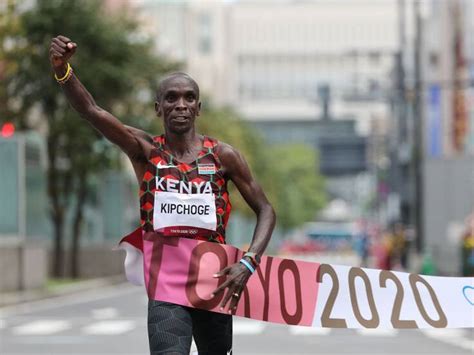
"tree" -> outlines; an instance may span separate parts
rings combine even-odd
[[[0,123],[12,120],[13,118],[13,112],[11,108],[12,101],[8,94],[8,87],[11,80],[18,71],[18,67],[11,55],[10,45],[21,36],[21,30],[17,7],[14,0],[9,0],[3,5],[5,6],[4,11],[0,11]]]
[[[78,117],[68,105],[58,85],[52,77],[48,55],[51,38],[59,34],[69,37],[78,44],[78,51],[73,58],[72,65],[76,73],[100,105],[120,117],[129,119],[142,112],[145,105],[153,107],[150,93],[156,86],[160,74],[173,67],[153,56],[151,42],[137,35],[137,23],[125,14],[106,14],[98,0],[65,0],[61,1],[37,0],[35,6],[20,16],[25,38],[16,43],[15,51],[24,53],[15,57],[19,70],[12,82],[11,93],[18,98],[20,108],[26,116],[31,117],[32,108],[39,110],[42,119],[39,124],[47,127],[46,137],[48,152],[48,194],[51,208],[50,213],[54,228],[54,260],[53,275],[59,277],[63,269],[64,221],[66,212],[74,201],[75,214],[72,230],[72,247],[73,251],[72,276],[78,276],[77,254],[84,206],[87,195],[87,183],[92,175],[96,175],[111,165],[118,165],[118,154],[111,153],[107,145],[101,153],[95,150],[102,137]],[[28,125],[32,128],[39,128],[30,121]],[[146,119],[142,118],[140,123],[143,127]]]
[[[272,172],[278,184],[278,194],[276,197],[277,208],[279,212],[279,224],[286,229],[296,227],[305,222],[314,220],[317,211],[324,207],[326,200],[324,189],[324,181],[321,175],[317,173],[319,165],[317,155],[313,148],[305,145],[283,145],[273,147],[272,152],[274,170]]]

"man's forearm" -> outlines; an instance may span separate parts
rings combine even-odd
[[[270,204],[268,204],[260,210],[257,216],[257,222],[251,244],[248,251],[258,253],[256,254],[262,255],[267,247],[271,237],[275,224],[276,219],[274,210]]]
[[[77,44],[73,42],[68,38],[62,35],[59,35],[52,39],[49,52],[51,65],[56,75],[56,78],[63,90],[70,104],[74,109],[106,138],[113,143],[119,146],[133,160],[138,159],[143,162],[148,156],[148,150],[145,152],[142,145],[137,137],[132,131],[127,129],[120,120],[105,110],[97,106],[93,97],[74,74],[69,64],[70,59],[75,53],[77,49]]]
[[[83,85],[74,73],[68,81],[61,85],[62,89],[72,107],[82,116],[87,119],[88,117],[88,113],[92,109],[96,107],[96,103],[92,96]],[[66,69],[62,67],[58,68],[55,68],[55,72],[58,77],[64,76],[66,72]]]

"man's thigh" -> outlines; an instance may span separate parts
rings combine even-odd
[[[189,355],[192,339],[192,321],[191,316],[187,307],[182,306],[160,301],[149,300],[148,307],[148,332],[150,351],[151,355],[166,354],[170,355],[173,354],[180,355],[182,354]]]
[[[193,330],[193,334],[199,355],[222,355],[231,354],[232,348],[232,316],[223,314],[217,313],[196,309],[190,309],[192,317]]]

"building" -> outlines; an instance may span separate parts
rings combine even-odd
[[[318,108],[308,109],[307,105],[314,108],[321,84],[329,85],[335,99],[345,102],[364,99],[371,100],[383,98],[391,83],[387,75],[391,69],[395,52],[397,48],[396,15],[395,0],[356,0],[357,6],[352,6],[354,1],[340,0],[324,1],[238,1],[232,2],[198,1],[175,2],[142,0],[140,7],[141,22],[156,41],[156,47],[161,54],[185,63],[187,69],[199,82],[204,92],[211,93],[216,103],[242,107],[243,113],[256,112],[248,119],[257,119],[266,113],[263,103],[271,103],[287,110],[289,115],[298,115],[302,111],[307,115],[314,115]]]
[[[392,101],[393,113],[395,118],[390,137],[391,177],[389,182],[392,196],[398,205],[399,216],[402,221],[416,228],[416,250],[432,254],[441,273],[456,274],[461,270],[461,237],[465,219],[474,209],[474,161],[473,140],[474,119],[473,111],[474,47],[473,37],[474,5],[472,1],[456,0],[445,0],[422,2],[399,0],[406,15],[403,22],[411,25],[403,28],[401,39],[399,59],[394,69],[395,74],[393,86],[396,93]],[[406,31],[407,27],[413,31]]]
[[[423,26],[422,77],[423,83],[423,150],[423,211],[422,220],[426,248],[438,261],[440,269],[446,273],[455,274],[460,272],[461,237],[466,218],[474,211],[474,50],[474,3],[468,0],[432,1]]]

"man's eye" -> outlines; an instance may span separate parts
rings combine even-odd
[[[175,101],[176,97],[175,95],[167,95],[165,98],[166,100],[170,102]]]
[[[195,96],[191,94],[186,96],[186,100],[190,101],[194,101],[195,100]]]

